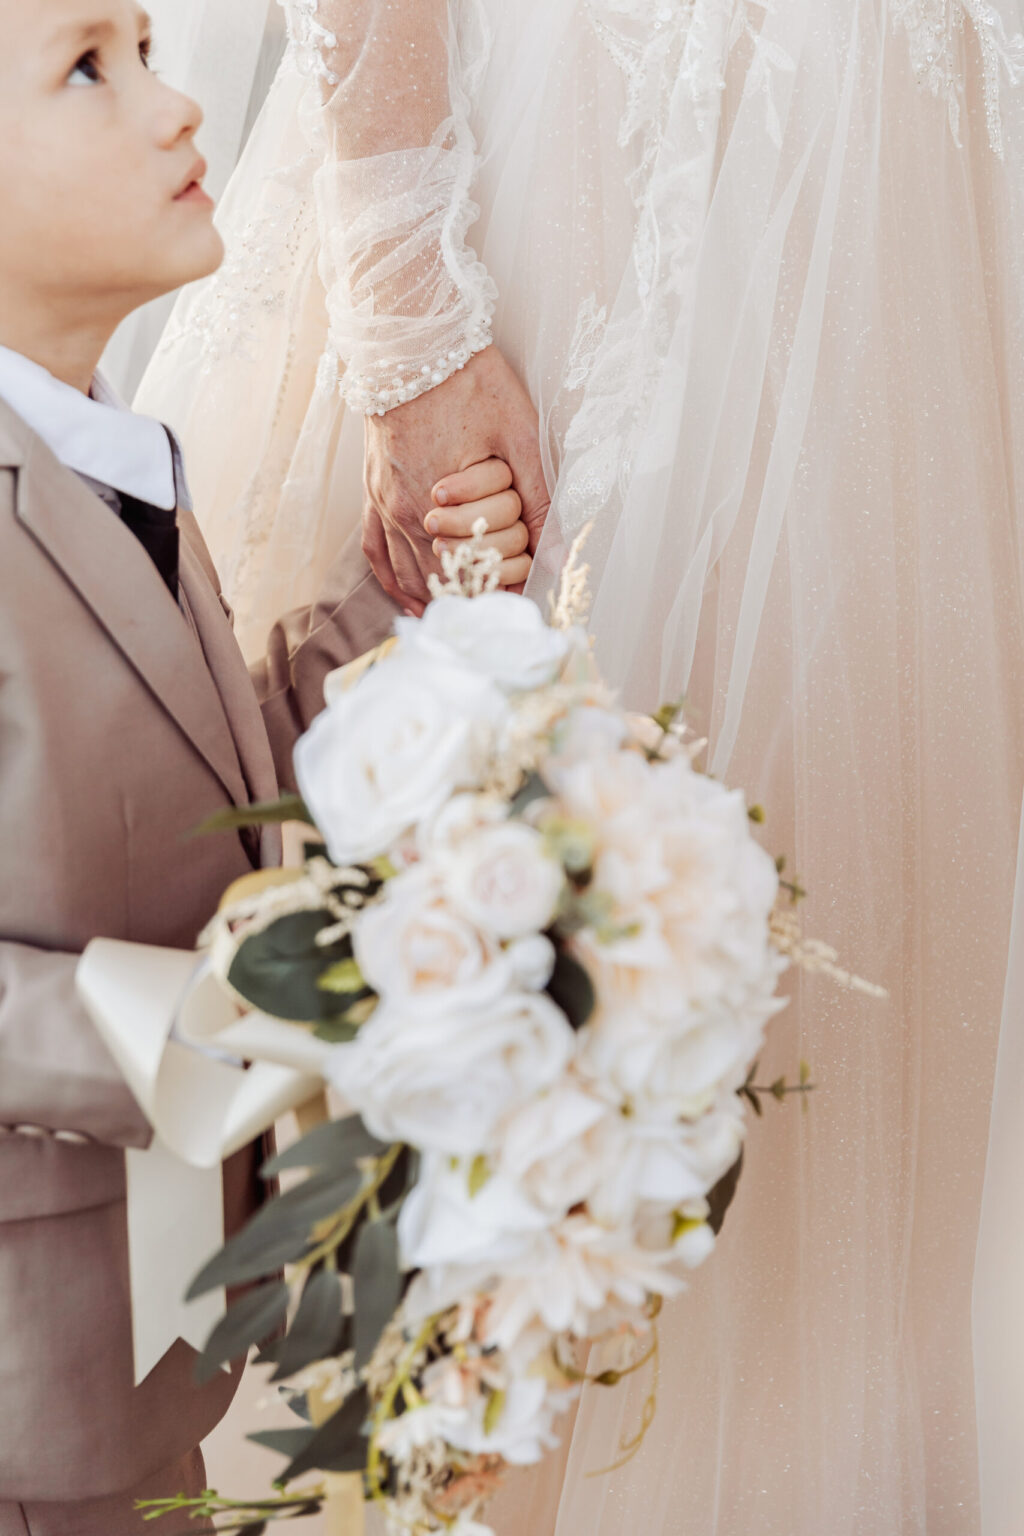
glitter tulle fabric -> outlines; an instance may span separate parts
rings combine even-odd
[[[796,978],[763,1070],[772,1077],[806,1056],[820,1085],[807,1114],[779,1107],[753,1126],[747,1170],[716,1255],[662,1319],[659,1375],[585,1393],[560,1459],[513,1481],[495,1518],[508,1536],[1018,1536],[1024,1525],[1024,1255],[1017,1232],[1024,977],[1012,967],[997,1075],[1024,764],[1024,83],[1019,0],[786,0],[477,0],[453,6],[447,105],[458,61],[462,151],[474,140],[472,261],[456,256],[475,305],[496,291],[495,337],[522,372],[539,410],[554,509],[532,583],[542,597],[570,535],[590,521],[594,628],[602,666],[638,708],[686,693],[714,769],[768,807],[767,839],[807,886],[806,927],[891,994],[884,1005]],[[360,513],[361,423],[339,398],[334,247],[368,207],[387,225],[373,158],[396,150],[394,111],[375,140],[373,93],[350,100],[343,126],[317,148],[325,95],[290,59],[280,77],[223,209],[232,255],[227,278],[184,299],[140,402],[182,430],[206,527],[252,647],[277,610],[304,599]],[[406,62],[420,0],[390,0],[372,24]],[[364,189],[352,204],[314,198],[317,176]],[[656,1388],[657,1411],[642,1444],[629,1456]],[[404,228],[375,230],[383,253]]]

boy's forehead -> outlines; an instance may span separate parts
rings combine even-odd
[[[0,0],[0,12],[6,32],[9,24],[14,24],[19,34],[45,45],[73,38],[75,33],[129,26],[133,28],[148,25],[148,16],[137,0],[33,0],[27,5],[24,0]]]

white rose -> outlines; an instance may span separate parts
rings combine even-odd
[[[692,1201],[702,1200],[737,1161],[742,1147],[743,1123],[739,1111],[710,1113],[694,1123],[645,1122],[634,1116],[625,1121],[617,1158],[606,1163],[588,1198],[588,1210],[602,1226],[633,1226],[638,1212],[648,1206],[666,1211],[683,1210]]]
[[[422,819],[435,814],[456,789],[474,787],[508,708],[501,694],[479,671],[422,656],[397,653],[370,670],[355,687],[335,698],[295,747],[295,769],[299,787],[335,862],[349,863],[385,853],[393,842]]]
[[[546,851],[543,837],[533,828],[514,820],[482,829],[455,849],[440,865],[453,901],[475,925],[505,941],[543,932],[553,920],[565,882],[564,870]]]
[[[430,604],[421,620],[402,618],[395,623],[404,650],[421,654],[431,662],[459,662],[486,676],[507,691],[538,689],[556,679],[569,653],[570,643],[565,634],[549,627],[537,606],[526,597],[498,590],[472,599],[451,595],[443,596]]]
[[[674,1021],[649,1016],[634,1008],[619,1006],[605,1010],[581,1032],[578,1056],[579,1071],[601,1091],[625,1102],[639,1117],[665,1121],[703,1116],[724,1094],[739,1088],[762,1042],[762,1018],[727,1009],[684,1015]]]
[[[574,1048],[575,1035],[561,1011],[544,994],[508,994],[479,1009],[406,1013],[384,1003],[363,1027],[352,1047],[337,1059],[336,1086],[361,1114],[372,1133],[385,1140],[402,1140],[418,1148],[471,1156],[489,1150],[500,1118],[521,1102],[554,1082],[563,1072]]]
[[[545,936],[539,934],[519,940],[508,947],[504,953],[512,969],[514,984],[526,991],[543,991],[548,985],[554,972],[556,960],[556,953],[553,943]]]
[[[575,1206],[585,1202],[602,1183],[612,1180],[626,1145],[626,1127],[622,1115],[572,1081],[564,1080],[514,1113],[503,1125],[497,1164],[500,1173],[538,1207],[554,1217],[562,1217]]]
[[[368,984],[401,1014],[472,1009],[492,1003],[509,990],[513,980],[513,966],[498,945],[451,905],[430,868],[420,864],[388,882],[381,901],[365,910],[355,926],[353,940],[355,957]]]
[[[398,1230],[404,1266],[409,1269],[442,1271],[452,1265],[473,1273],[473,1283],[467,1283],[457,1301],[486,1284],[503,1266],[521,1256],[530,1234],[548,1226],[549,1217],[497,1169],[474,1194],[470,1189],[467,1164],[438,1154],[427,1154],[423,1159],[419,1176],[399,1215]]]

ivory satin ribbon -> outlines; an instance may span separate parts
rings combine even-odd
[[[80,998],[155,1132],[150,1148],[126,1152],[128,1221],[135,1381],[141,1382],[179,1337],[200,1350],[225,1308],[224,1291],[214,1291],[189,1304],[184,1301],[190,1282],[224,1242],[222,1161],[262,1135],[280,1117],[323,1092],[321,1068],[329,1048],[302,1029],[253,1012],[240,1017],[237,1006],[195,953],[97,939],[87,947],[76,976]],[[211,1051],[252,1062],[248,1068],[212,1056]]]

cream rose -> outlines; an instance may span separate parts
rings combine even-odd
[[[335,862],[348,863],[380,855],[416,823],[437,813],[455,790],[475,786],[508,708],[502,695],[481,672],[440,659],[398,652],[373,668],[350,690],[335,697],[295,748],[295,769],[299,787]]]
[[[482,932],[450,902],[440,882],[428,867],[420,864],[390,881],[381,901],[362,914],[354,932],[354,954],[367,983],[402,1015],[438,1011],[457,1011],[484,1007],[508,992],[513,980],[513,965],[493,938]]]
[[[556,679],[569,653],[570,641],[564,633],[548,626],[539,609],[530,599],[501,590],[472,599],[451,595],[441,597],[430,604],[421,620],[400,618],[395,625],[403,650],[425,657],[430,663],[457,661],[492,680],[503,689],[513,692],[541,688]]]
[[[502,940],[520,939],[543,932],[553,920],[565,882],[564,870],[546,851],[543,837],[534,829],[515,819],[482,829],[459,845],[439,864],[453,902],[476,926]]]
[[[439,1012],[408,1012],[383,1004],[337,1063],[336,1086],[362,1115],[370,1131],[382,1139],[405,1141],[418,1148],[470,1156],[490,1150],[502,1116],[561,1077],[574,1047],[574,1033],[560,1010],[543,994],[507,994],[482,1007],[459,1010],[454,999],[451,1007]]]

